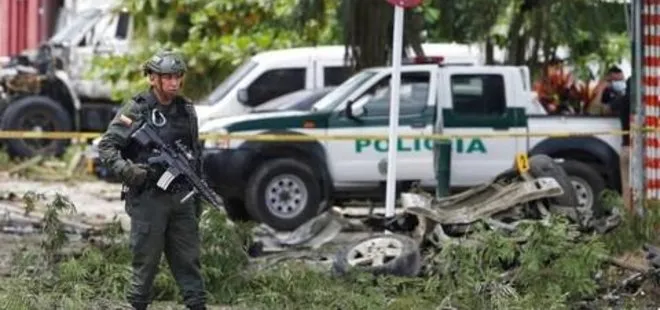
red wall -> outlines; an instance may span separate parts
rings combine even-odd
[[[53,5],[53,0],[0,0],[0,56],[8,56],[16,54],[25,49],[38,47],[39,43],[46,39],[50,33],[54,8]],[[43,14],[39,14],[41,6]]]

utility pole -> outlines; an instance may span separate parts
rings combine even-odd
[[[643,99],[644,89],[642,82],[642,76],[647,74],[647,72],[642,72],[643,67],[642,64],[643,59],[644,45],[642,34],[642,27],[645,27],[642,22],[643,5],[642,0],[631,0],[632,12],[632,38],[631,42],[632,58],[632,83],[633,89],[631,93],[632,117],[632,124],[630,134],[632,147],[630,157],[630,175],[632,206],[638,215],[643,216],[644,212],[644,205],[646,190],[646,174],[644,162],[645,152],[646,134],[641,130],[645,125],[645,108]]]
[[[396,191],[396,178],[397,150],[398,133],[397,133],[399,121],[400,82],[403,42],[404,12],[404,8],[411,8],[420,4],[422,0],[386,0],[394,6],[394,17],[392,53],[392,70],[390,82],[391,96],[390,101],[388,141],[387,177],[386,182],[386,194],[385,217],[389,219],[393,217],[395,213]]]

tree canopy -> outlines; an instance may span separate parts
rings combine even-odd
[[[94,73],[114,82],[127,81],[129,86],[117,86],[117,97],[144,86],[146,82],[139,73],[140,64],[152,53],[161,48],[171,48],[182,52],[188,59],[190,70],[185,88],[186,94],[193,98],[203,97],[224,79],[236,66],[255,53],[266,50],[304,46],[343,44],[353,57],[346,60],[355,71],[365,67],[388,64],[391,51],[393,8],[387,1],[360,0],[124,0],[120,4],[129,10],[134,18],[134,51],[130,54],[95,59]],[[505,64],[528,65],[538,73],[543,64],[557,58],[558,48],[563,46],[570,49],[569,63],[574,64],[582,77],[590,74],[585,70],[587,61],[596,61],[604,66],[618,61],[629,52],[626,30],[626,13],[624,5],[600,0],[452,0],[425,0],[421,6],[406,11],[404,44],[422,53],[421,42],[453,42],[483,45],[487,62],[493,64],[495,47],[506,50]]]

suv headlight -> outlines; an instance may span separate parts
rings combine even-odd
[[[228,136],[228,131],[225,129],[220,129],[220,130],[203,134],[204,138],[204,148],[214,148],[225,149],[230,147],[230,140]]]

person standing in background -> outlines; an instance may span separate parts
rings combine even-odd
[[[626,209],[630,209],[632,205],[632,200],[629,182],[630,156],[630,134],[627,133],[622,136],[622,145],[620,155],[620,169],[622,193],[622,198]],[[629,77],[625,83],[625,88],[623,96],[621,96],[612,101],[610,105],[612,112],[618,114],[620,121],[622,131],[630,131],[630,119],[631,93],[632,89],[631,84],[632,77]]]
[[[599,82],[599,84],[596,88],[597,95],[591,103],[588,110],[589,114],[596,115],[610,115],[615,112],[612,105],[625,95],[626,88],[626,80],[623,72],[618,66],[613,66],[607,70],[605,78]]]

